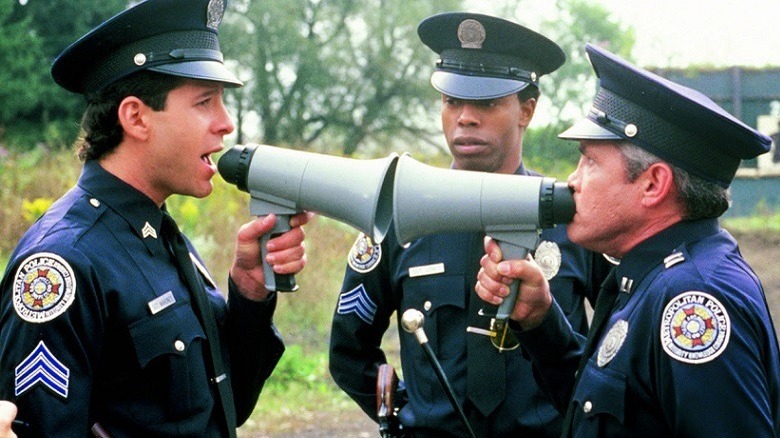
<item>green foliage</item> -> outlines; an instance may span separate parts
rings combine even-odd
[[[26,200],[22,200],[22,216],[30,224],[36,221],[50,207],[54,200],[53,198],[47,198],[37,198],[31,201]]]
[[[427,83],[436,56],[417,39],[416,30],[419,21],[435,12],[458,9],[460,0],[441,0],[426,2],[408,2],[400,0],[351,0],[279,2],[254,2],[245,0],[234,2],[232,8],[239,13],[227,15],[223,27],[223,47],[228,57],[236,59],[245,69],[246,87],[235,91],[231,98],[239,105],[240,123],[246,108],[254,110],[260,118],[260,127],[245,130],[257,131],[264,142],[352,155],[360,148],[365,152],[370,145],[381,145],[384,152],[394,142],[405,141],[413,147],[433,135],[430,108],[437,95]]]
[[[38,59],[43,58],[43,41],[34,31],[30,31],[31,20],[27,18],[14,22],[9,20],[13,9],[14,3],[8,1],[0,2],[0,63],[3,67],[0,71],[0,103],[0,142],[3,137],[2,133],[12,122],[18,116],[32,110],[37,101],[38,84],[44,81],[46,73]]]
[[[756,205],[754,214],[747,217],[724,218],[722,222],[723,227],[736,232],[746,233],[759,231],[780,232],[780,211],[773,211],[767,204],[764,199]]]
[[[566,63],[542,83],[543,93],[552,100],[551,119],[564,124],[582,116],[583,111],[588,108],[595,92],[595,75],[584,51],[585,43],[597,44],[627,59],[631,59],[631,51],[635,43],[634,29],[623,26],[612,17],[607,9],[600,5],[586,0],[556,0],[558,13],[555,19],[542,24],[542,32],[561,46],[567,57]]]
[[[558,124],[527,129],[523,144],[523,159],[526,167],[549,177],[553,177],[560,180],[565,180],[576,167],[580,154],[576,142],[561,139],[556,136],[565,129]]]
[[[24,153],[11,153],[4,157],[0,156],[0,228],[0,256],[4,261],[10,254],[19,239],[30,224],[34,220],[48,208],[47,200],[59,198],[77,180],[81,166],[77,159],[68,151],[53,152],[40,147]],[[26,202],[29,206],[24,208]]]
[[[29,0],[25,2],[5,0],[0,7],[0,62],[3,67],[0,71],[0,103],[0,143],[21,150],[28,150],[43,142],[50,147],[63,148],[72,143],[78,134],[79,121],[84,107],[83,98],[58,87],[49,75],[51,63],[62,50],[98,24],[125,8],[127,0]]]

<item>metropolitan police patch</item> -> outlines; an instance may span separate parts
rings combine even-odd
[[[14,278],[12,299],[16,313],[25,321],[35,323],[42,323],[53,319],[65,312],[75,299],[76,281],[72,269],[68,263],[58,255],[50,253],[35,253],[22,262]]]
[[[689,291],[681,294],[670,301],[664,310],[661,323],[661,340],[664,350],[672,357],[683,362],[695,364],[705,363],[714,359],[724,351],[728,343],[730,335],[730,321],[726,310],[721,303],[712,296],[706,293],[697,291]]]
[[[373,242],[371,238],[363,233],[360,233],[349,253],[348,260],[349,266],[354,270],[360,273],[366,273],[374,269],[381,259],[381,245]]]

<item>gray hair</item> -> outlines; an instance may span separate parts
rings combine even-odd
[[[716,218],[722,215],[730,206],[730,194],[729,189],[690,174],[686,171],[676,166],[667,163],[673,171],[673,179],[678,192],[679,198],[684,208],[683,219],[690,220],[709,218]],[[629,142],[621,142],[620,149],[626,165],[626,172],[629,182],[635,181],[641,173],[647,170],[650,166],[663,160],[651,153]]]

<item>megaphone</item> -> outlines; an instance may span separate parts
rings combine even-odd
[[[399,243],[404,244],[426,235],[452,231],[472,232],[483,231],[498,242],[505,259],[524,259],[529,252],[537,247],[542,229],[570,222],[575,212],[573,197],[567,184],[550,178],[437,168],[418,162],[408,155],[402,155],[398,161],[393,189],[393,216],[396,233]],[[501,351],[506,350],[507,322],[516,301],[518,282],[514,282],[510,287],[510,294],[498,308],[493,323],[496,336],[492,337],[497,348]]]
[[[263,237],[261,242],[266,288],[270,291],[293,291],[297,289],[293,275],[277,275],[265,261],[267,240],[290,229],[289,216],[305,211],[312,211],[346,223],[369,235],[377,242],[381,242],[387,234],[392,218],[392,202],[391,195],[394,173],[398,155],[392,154],[386,158],[360,160],[300,151],[265,145],[249,144],[235,146],[223,154],[218,163],[219,172],[225,180],[251,195],[249,209],[251,214],[260,216],[273,213],[278,216],[274,230]]]

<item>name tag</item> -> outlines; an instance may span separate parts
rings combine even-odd
[[[148,305],[152,314],[155,314],[170,306],[176,302],[175,298],[171,290],[161,296],[149,302]]]
[[[409,277],[417,277],[431,275],[440,274],[445,272],[445,267],[443,263],[438,263],[429,265],[419,266],[409,268]]]

